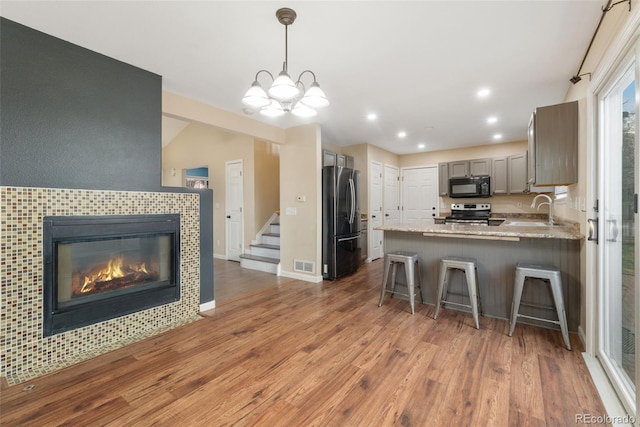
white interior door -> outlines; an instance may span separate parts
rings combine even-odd
[[[228,260],[240,261],[240,256],[243,252],[243,165],[242,160],[225,161],[226,171],[226,255]]]
[[[384,165],[384,191],[383,195],[384,203],[384,216],[383,221],[385,225],[392,225],[400,222],[400,191],[399,170],[397,167],[389,165]]]
[[[401,210],[403,223],[414,223],[418,222],[429,223],[433,223],[433,218],[438,215],[438,183],[437,166],[429,166],[431,167],[405,168],[402,171],[402,208]]]
[[[598,310],[597,355],[621,401],[631,415],[637,415],[636,389],[638,384],[638,355],[640,348],[638,341],[638,295],[640,288],[638,284],[637,241],[638,144],[636,135],[638,106],[636,101],[638,74],[636,60],[630,59],[623,71],[616,75],[598,97],[599,119],[598,152],[598,172],[600,177],[597,190],[598,240],[598,293],[597,300]]]
[[[369,207],[370,217],[368,222],[370,227],[369,234],[369,256],[370,260],[374,260],[383,256],[383,248],[382,244],[383,236],[383,231],[375,230],[374,228],[382,225],[383,212],[382,208],[383,204],[383,197],[382,164],[371,160],[370,165],[370,185],[371,190],[369,200]]]

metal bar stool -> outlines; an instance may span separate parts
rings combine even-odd
[[[562,283],[559,269],[554,266],[545,266],[521,263],[517,263],[516,271],[509,332],[508,336],[512,336],[516,323],[518,317],[547,322],[559,325],[561,329],[564,342],[568,350],[571,350],[562,291]],[[558,320],[553,320],[541,318],[520,314],[519,311],[524,284],[527,278],[535,278],[540,279],[550,284],[551,289]]]
[[[480,296],[476,260],[472,258],[449,257],[441,259],[440,264],[437,297],[437,301],[434,319],[437,319],[440,307],[444,303],[469,308],[471,309],[476,328],[479,329],[479,325],[478,312],[481,312]],[[470,300],[470,305],[453,302],[446,300],[451,270],[459,270],[464,271]]]
[[[420,293],[420,301],[424,303],[422,296],[422,287],[420,269],[418,257],[416,253],[401,251],[393,251],[385,254],[385,259],[383,279],[379,304],[379,308],[383,303],[384,297],[386,293],[408,296],[411,308],[411,313],[414,314],[414,304],[416,292],[416,287]],[[407,283],[407,294],[401,293],[395,291],[397,267],[400,263],[404,266]],[[391,288],[387,289],[389,270],[391,270]]]

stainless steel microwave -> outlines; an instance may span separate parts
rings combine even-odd
[[[450,178],[449,183],[449,197],[455,198],[490,197],[490,176],[473,176],[471,177],[466,177]]]

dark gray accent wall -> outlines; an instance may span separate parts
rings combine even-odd
[[[0,17],[0,105],[2,117],[0,128],[0,186],[41,186],[45,182],[47,187],[126,190],[153,190],[161,186],[161,150],[162,80],[160,76],[51,36]]]
[[[213,198],[211,190],[193,190],[161,187],[161,160],[162,80],[160,76],[0,17],[0,186],[84,189],[184,192],[200,194],[201,274],[200,303],[213,301]]]

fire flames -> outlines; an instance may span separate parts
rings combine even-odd
[[[138,264],[128,264],[124,263],[122,257],[109,259],[106,266],[93,271],[89,273],[84,273],[79,276],[84,276],[81,286],[74,287],[73,295],[79,295],[110,290],[121,289],[154,280],[156,275],[153,271],[149,271],[144,263]]]

